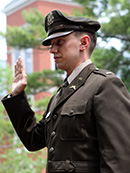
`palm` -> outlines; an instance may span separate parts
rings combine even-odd
[[[12,95],[14,95],[18,94],[24,90],[27,84],[27,76],[25,72],[25,68],[24,65],[23,60],[20,56],[15,66],[15,75],[12,87]]]

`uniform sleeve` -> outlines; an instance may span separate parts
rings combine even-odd
[[[34,113],[31,109],[28,103],[26,96],[24,92],[23,92],[18,95],[10,98],[6,98],[8,97],[3,98],[2,102],[4,106],[15,129],[19,137],[23,143],[26,148],[30,151],[35,151],[45,147],[46,146],[45,143],[44,124],[44,120],[43,119],[38,123],[37,124],[36,119]]]
[[[100,155],[100,165],[101,173],[130,173],[130,96],[123,83],[118,78],[114,77],[109,77],[104,79],[99,86],[95,94],[94,99],[94,111],[96,119],[97,131]]]

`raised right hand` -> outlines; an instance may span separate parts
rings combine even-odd
[[[25,71],[24,62],[22,58],[20,57],[19,57],[16,63],[15,68],[15,73],[14,80],[12,86],[12,95],[14,96],[18,94],[24,90],[27,85],[27,76]]]

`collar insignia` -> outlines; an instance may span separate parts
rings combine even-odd
[[[71,87],[70,85],[70,89],[72,89],[76,90],[77,86],[76,88],[76,85],[72,85]]]

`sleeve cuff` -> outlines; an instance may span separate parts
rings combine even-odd
[[[10,94],[6,97],[9,98],[13,97],[12,96],[12,94]]]

